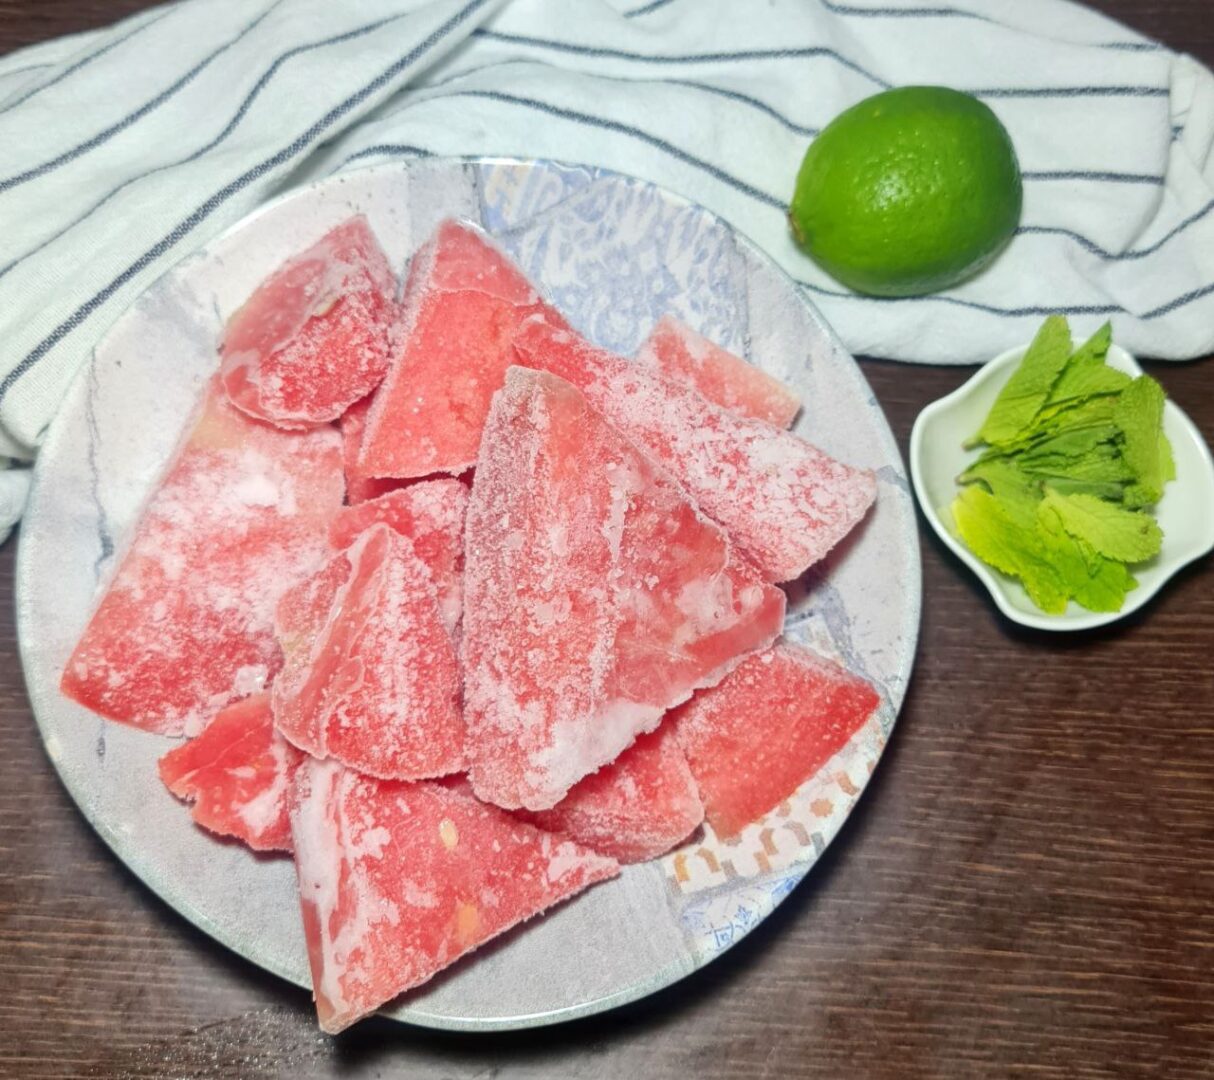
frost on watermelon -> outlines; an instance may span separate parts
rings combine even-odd
[[[450,787],[436,783],[375,780],[328,762],[310,761],[300,770],[291,817],[302,912],[317,1009],[322,1030],[336,1033],[509,928],[619,872],[616,862],[539,830]]]
[[[481,447],[467,520],[464,629],[462,643],[471,782],[479,797],[506,808],[549,809],[581,778],[609,762],[693,690],[716,683],[746,652],[770,645],[783,623],[784,597],[737,555],[720,529],[701,515],[675,482],[592,409],[577,388],[550,374],[513,367],[494,401]]]
[[[340,423],[343,445],[343,459],[346,481],[346,499],[349,504],[354,505],[373,499],[402,486],[402,481],[391,479],[379,479],[365,475],[360,468],[359,459],[366,419],[372,398],[369,396],[352,405],[341,417]]]
[[[160,779],[173,794],[193,804],[192,815],[198,824],[216,834],[238,838],[255,850],[291,850],[287,795],[303,756],[274,729],[268,693],[259,693],[226,708],[197,736],[159,758]]]
[[[473,465],[493,393],[500,388],[512,359],[511,343],[515,330],[526,317],[547,309],[522,273],[474,227],[448,220],[413,258],[405,297],[402,341],[389,374],[373,400],[367,421],[358,468],[363,476],[414,478],[437,472],[460,473]]]
[[[614,761],[578,782],[554,808],[527,816],[538,827],[569,837],[584,846],[624,863],[636,863],[656,858],[682,843],[700,824],[705,814],[694,780],[671,725],[665,723],[655,731],[641,736]]]
[[[247,414],[285,428],[308,428],[337,419],[349,406],[375,389],[387,372],[398,318],[395,277],[366,219],[358,215],[334,228],[312,246],[290,260],[263,282],[227,323],[221,347],[221,381],[232,403]]]
[[[665,378],[691,386],[711,402],[742,416],[765,421],[781,428],[789,427],[800,408],[801,402],[789,389],[763,371],[697,333],[674,317],[666,316],[659,321],[636,355],[637,362]]]
[[[809,779],[864,726],[880,702],[871,684],[807,649],[783,641],[766,652],[749,657],[714,688],[702,692],[669,716],[694,776],[710,823],[719,836],[730,837],[790,796]]]
[[[876,495],[873,473],[842,464],[795,435],[764,422],[740,417],[710,402],[690,387],[653,374],[640,366],[592,346],[563,324],[542,316],[530,318],[514,335],[519,364],[553,372],[577,385],[609,422],[669,470],[710,518],[718,522],[770,582],[793,580],[821,558],[862,519]]]
[[[329,534],[331,543],[338,550],[348,547],[360,534],[380,522],[410,540],[417,556],[428,568],[434,582],[444,622],[454,634],[462,613],[462,587],[464,560],[463,539],[465,517],[469,495],[469,487],[454,478],[414,483],[355,506],[343,508],[333,520]]]
[[[264,688],[282,662],[273,629],[275,607],[286,588],[316,571],[328,555],[327,528],[342,499],[340,445],[336,430],[324,429],[306,433],[286,433],[243,417],[212,385],[199,418],[144,511],[129,546],[65,668],[60,687],[68,697],[104,716],[167,735],[198,730],[227,704]]]
[[[464,768],[464,728],[460,702],[459,667],[451,634],[442,617],[434,582],[410,541],[381,523],[362,533],[348,550],[336,556],[316,578],[293,589],[280,606],[278,627],[286,662],[271,691],[276,726],[292,743],[317,758],[331,757],[373,776],[411,779],[448,774]]]

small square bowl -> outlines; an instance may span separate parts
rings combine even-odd
[[[1122,619],[1145,605],[1178,570],[1214,549],[1214,461],[1202,436],[1190,419],[1169,399],[1164,407],[1163,428],[1173,447],[1177,478],[1168,485],[1154,513],[1163,531],[1162,549],[1154,559],[1131,568],[1139,586],[1128,594],[1120,612],[1093,613],[1071,602],[1063,614],[1047,615],[1034,605],[1020,583],[982,562],[949,530],[950,506],[958,490],[956,479],[981,452],[964,450],[963,443],[980,428],[998,394],[1022,358],[1027,347],[1012,349],[988,363],[956,391],[924,408],[915,421],[910,440],[910,470],[913,487],[926,518],[937,535],[983,582],[1000,610],[1014,622],[1047,631],[1076,631],[1094,628]],[[1133,356],[1114,344],[1106,357],[1109,365],[1135,377],[1143,373]]]

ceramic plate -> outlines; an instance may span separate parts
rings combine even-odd
[[[592,1013],[652,993],[714,959],[760,923],[806,874],[848,816],[888,738],[910,674],[919,618],[920,572],[914,513],[902,461],[881,410],[855,364],[811,305],[757,249],[708,212],[646,183],[594,169],[542,162],[437,160],[347,173],[292,192],[243,221],[165,275],[112,327],[79,377],[50,430],[39,460],[19,551],[17,616],[27,684],[49,756],[84,815],[118,856],[173,908],[239,955],[303,987],[310,985],[290,859],[256,858],[238,845],[217,842],[199,829],[156,779],[156,759],[171,744],[159,737],[103,721],[58,693],[59,674],[105,578],[216,363],[216,343],[223,323],[265,275],[344,217],[365,212],[398,269],[443,217],[455,215],[482,223],[592,341],[630,356],[659,317],[669,311],[795,388],[806,404],[796,430],[845,461],[873,468],[880,480],[877,506],[864,525],[817,571],[791,591],[788,634],[837,657],[879,687],[884,703],[872,722],[794,797],[726,843],[707,832],[662,860],[636,866],[534,924],[511,933],[403,999],[388,1014],[411,1023],[454,1029],[502,1029],[550,1023]]]

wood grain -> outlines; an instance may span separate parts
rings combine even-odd
[[[442,1035],[374,1020],[335,1040],[318,1035],[307,996],[229,954],[168,909],[110,855],[64,793],[41,748],[23,687],[12,616],[13,540],[0,550],[0,1067],[3,1076],[511,1078],[900,1077],[1028,1077],[1057,1080],[1119,1076],[1210,1077],[1214,1072],[1214,569],[1208,558],[1172,584],[1144,614],[1108,631],[1061,638],[1016,629],[998,617],[984,591],[924,529],[925,610],[916,673],[895,735],[868,792],[839,839],[803,886],[744,944],[689,980],[631,1008],[551,1030],[496,1036]],[[140,0],[0,0],[0,50],[104,23],[145,6]],[[1208,0],[1105,1],[1096,6],[1213,63],[1214,27]],[[903,447],[918,409],[961,383],[968,371],[863,363]],[[1209,361],[1151,369],[1214,442],[1214,369]]]

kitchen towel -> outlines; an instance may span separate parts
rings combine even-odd
[[[600,165],[657,182],[718,213],[780,261],[854,352],[929,363],[978,363],[1028,338],[1046,313],[1065,312],[1081,335],[1111,317],[1118,340],[1139,355],[1179,359],[1214,352],[1214,79],[1205,68],[1079,5],[1049,0],[511,0],[180,0],[104,30],[40,45],[0,59],[0,455],[31,458],[73,375],[106,329],[149,283],[203,242],[276,193],[335,171],[432,155],[511,155]],[[943,295],[879,301],[855,296],[821,273],[791,242],[784,214],[798,165],[812,137],[843,108],[888,86],[946,84],[978,95],[1010,129],[1025,176],[1025,212],[1013,242],[988,272]]]

